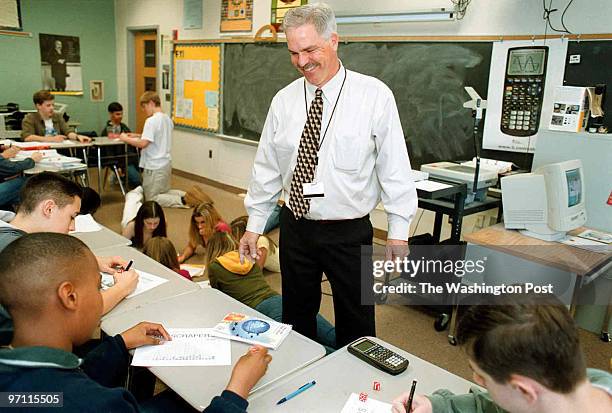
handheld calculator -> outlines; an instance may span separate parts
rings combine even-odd
[[[366,338],[361,338],[348,345],[347,349],[349,352],[362,360],[375,367],[392,375],[396,375],[406,370],[409,363],[408,360],[391,350]]]
[[[509,48],[504,81],[504,88],[502,106],[502,114],[500,128],[503,133],[513,136],[531,136],[536,134],[539,126],[543,100],[548,51],[548,46],[535,46],[531,47]]]

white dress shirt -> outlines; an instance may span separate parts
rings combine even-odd
[[[381,199],[388,217],[388,238],[407,240],[411,221],[417,209],[417,196],[415,186],[410,176],[411,168],[397,107],[391,90],[378,79],[348,70],[341,65],[338,73],[323,86],[323,112],[320,136],[320,147],[314,181],[324,183],[324,197],[311,198],[309,213],[303,217],[313,220],[336,220],[360,218],[370,213]],[[267,220],[283,190],[285,203],[289,205],[291,180],[297,159],[300,140],[310,105],[315,96],[316,87],[300,78],[279,91],[273,98],[261,136],[245,203],[249,218],[247,231],[262,233]],[[333,117],[332,109],[340,96]],[[303,91],[306,84],[306,99]],[[346,72],[346,82],[342,86]]]

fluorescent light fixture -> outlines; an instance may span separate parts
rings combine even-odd
[[[454,10],[438,9],[431,10],[397,13],[379,14],[366,14],[352,15],[336,16],[336,23],[341,24],[368,23],[386,23],[409,22],[440,21],[451,21],[455,19]]]

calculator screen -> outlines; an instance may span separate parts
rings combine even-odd
[[[357,349],[362,352],[366,352],[367,351],[371,348],[375,346],[375,343],[372,342],[367,340],[364,340],[364,341],[354,346]]]

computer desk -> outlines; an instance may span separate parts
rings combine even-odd
[[[228,312],[236,312],[268,318],[242,303],[215,289],[197,287],[197,291],[163,300],[157,300],[127,312],[105,318],[100,326],[106,334],[113,335],[124,331],[141,321],[159,322],[167,328],[213,328]],[[246,353],[250,345],[241,342],[231,341],[231,366],[154,367],[149,370],[196,409],[200,411],[209,404],[213,397],[219,395],[227,385],[233,368],[239,358]],[[292,330],[278,349],[269,351],[273,358],[266,373],[253,389],[251,394],[255,394],[280,379],[316,361],[325,355],[325,349],[319,344]]]
[[[574,316],[578,295],[581,288],[612,268],[612,247],[608,253],[598,253],[554,242],[545,241],[524,235],[515,230],[506,230],[503,224],[497,224],[467,235],[463,237],[468,242],[498,251],[536,263],[564,271],[575,276],[575,281],[570,306],[570,312]],[[607,321],[602,331],[602,339],[606,336],[608,342]],[[569,233],[576,234],[587,228],[580,228]],[[451,335],[454,330],[454,320],[451,320]]]
[[[441,235],[442,221],[444,214],[448,215],[451,221],[451,234],[449,240],[452,244],[459,244],[461,238],[462,224],[463,217],[492,209],[499,208],[497,222],[501,221],[502,207],[501,199],[489,196],[483,201],[475,201],[467,205],[464,205],[467,193],[467,185],[463,183],[459,183],[437,179],[429,179],[432,181],[450,185],[450,187],[433,191],[429,191],[421,188],[420,181],[415,182],[418,198],[418,207],[422,209],[430,210],[435,212],[433,235],[435,242],[439,244]],[[453,201],[442,199],[452,197]]]
[[[410,361],[407,370],[394,377],[366,363],[349,353],[346,346],[307,367],[284,378],[266,389],[253,394],[249,398],[248,412],[273,412],[277,413],[290,412],[340,412],[351,393],[367,393],[368,397],[388,403],[401,394],[410,390],[413,380],[417,380],[416,394],[430,394],[439,389],[444,388],[458,394],[468,393],[470,388],[476,385],[443,369],[387,343],[377,338],[367,337],[389,348]],[[294,398],[280,405],[276,405],[277,401],[312,380],[316,381],[315,385]],[[380,383],[380,391],[372,390],[375,381]]]

